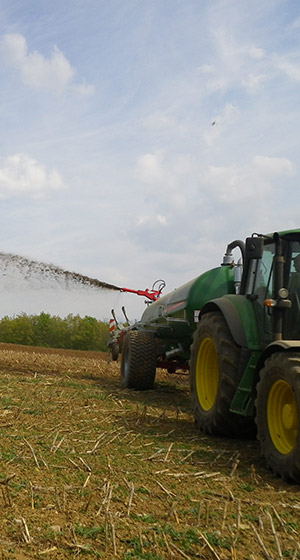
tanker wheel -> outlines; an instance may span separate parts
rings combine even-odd
[[[255,426],[253,418],[242,416],[230,412],[230,405],[240,379],[239,368],[240,347],[234,341],[224,317],[219,312],[212,312],[203,316],[198,324],[198,328],[194,334],[194,339],[191,349],[190,372],[190,380],[192,403],[196,422],[199,428],[206,433],[215,434],[220,434],[232,437],[243,436],[253,436],[255,432]]]
[[[155,340],[153,334],[148,332],[132,331],[128,331],[124,337],[122,353],[121,368],[121,388],[133,388],[141,390],[151,389],[153,386],[156,370],[156,349]]]
[[[288,481],[300,483],[300,436],[298,428],[300,411],[300,358],[298,354],[280,353],[274,353],[266,362],[260,374],[260,380],[257,385],[256,414],[256,420],[258,431],[258,438],[260,442],[262,454],[265,458],[268,467],[277,475]]]
[[[118,360],[119,352],[119,347],[117,342],[113,342],[111,348],[111,354],[113,362]]]

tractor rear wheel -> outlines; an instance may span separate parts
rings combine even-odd
[[[206,433],[215,434],[220,434],[232,437],[245,436],[243,435],[253,436],[254,430],[254,423],[252,418],[238,415],[230,412],[230,405],[240,379],[239,368],[240,347],[234,341],[224,317],[219,312],[211,312],[202,317],[195,333],[191,349],[190,372],[190,380],[192,403],[196,422],[199,428]]]
[[[265,365],[260,374],[260,380],[257,385],[256,414],[256,420],[258,431],[258,438],[260,442],[262,454],[265,458],[268,467],[277,475],[288,481],[300,483],[300,434],[298,429],[300,416],[300,355],[278,352],[267,359]]]
[[[153,334],[148,332],[134,331],[128,331],[124,338],[122,351],[121,370],[121,388],[133,388],[141,390],[151,389],[153,386],[156,370],[156,349],[155,340]]]

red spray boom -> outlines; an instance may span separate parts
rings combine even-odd
[[[165,284],[164,280],[157,280],[153,285],[151,290],[147,289],[143,290],[135,290],[131,289],[123,288],[120,289],[121,292],[133,293],[137,295],[146,297],[147,298],[151,301],[156,301],[160,295],[162,291],[165,286]],[[155,286],[157,286],[156,290]]]

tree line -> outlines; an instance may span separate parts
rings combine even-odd
[[[63,318],[42,312],[38,315],[28,315],[24,313],[18,315],[12,318],[6,316],[0,320],[0,342],[11,343],[34,346],[83,350],[106,351],[109,332],[109,327],[107,323],[98,320],[90,316],[81,317],[70,314],[67,317]]]

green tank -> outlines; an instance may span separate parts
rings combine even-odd
[[[155,302],[150,304],[142,315],[140,323],[142,328],[161,329],[158,331],[164,337],[171,333],[174,336],[191,336],[196,324],[199,319],[199,314],[204,304],[212,298],[223,296],[225,294],[234,293],[234,275],[233,268],[224,266],[220,266],[204,273],[180,287],[174,290],[167,295],[160,298]]]
[[[188,363],[194,330],[196,329],[201,309],[212,297],[219,297],[229,293],[234,293],[234,275],[233,268],[222,266],[208,271],[154,302],[148,305],[141,318],[140,322],[136,325],[137,329],[155,333],[156,340],[157,366],[166,368],[169,373],[173,373],[178,369],[188,369]]]

